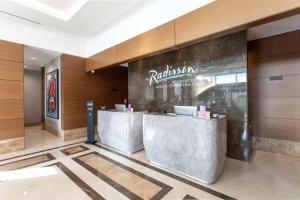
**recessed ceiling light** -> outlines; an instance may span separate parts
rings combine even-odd
[[[29,66],[24,66],[24,68],[27,68]]]
[[[29,58],[32,60],[36,60],[36,58],[34,57]]]

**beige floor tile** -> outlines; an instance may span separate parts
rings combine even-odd
[[[0,171],[8,171],[18,169],[25,167],[26,167],[43,162],[49,161],[53,159],[46,154],[42,154],[44,155],[35,156],[17,161],[14,162],[1,165],[0,166]]]
[[[158,193],[162,188],[139,176],[120,167],[108,161],[93,154],[91,154],[80,158],[80,161],[81,160],[98,171],[104,174],[111,179],[135,194],[144,199],[150,199]]]
[[[61,150],[64,154],[69,155],[75,154],[81,152],[88,150],[87,148],[81,145],[79,146],[72,147],[70,148],[66,148],[62,150]]]
[[[45,200],[70,200],[68,199],[77,200],[90,200],[89,196],[84,192],[73,182],[64,174],[58,170],[58,174],[48,176],[40,177],[35,177],[28,179],[0,182],[0,199],[11,200]]]

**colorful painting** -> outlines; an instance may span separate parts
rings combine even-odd
[[[58,96],[59,92],[58,81],[58,70],[55,70],[47,74],[46,79],[46,84],[47,100],[46,98],[47,105],[46,112],[46,116],[51,118],[58,119],[59,117],[59,103]]]

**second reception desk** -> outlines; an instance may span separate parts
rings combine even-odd
[[[131,154],[140,150],[144,149],[143,142],[143,127],[142,129],[143,121],[143,112],[124,112],[108,111],[104,111],[98,110],[98,131],[101,143],[114,148],[122,152],[127,154]]]
[[[144,114],[143,119],[143,137],[145,150],[147,158],[150,162],[160,165],[172,170],[182,173],[191,177],[209,184],[214,183],[223,170],[227,148],[227,139],[226,117],[222,117],[218,119],[196,119],[191,117],[179,116],[168,116],[152,114]]]

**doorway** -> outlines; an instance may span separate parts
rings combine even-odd
[[[25,46],[24,49],[24,115],[25,137],[25,149],[36,147],[45,147],[61,143],[61,139],[56,132],[51,132],[51,130],[46,129],[45,118],[47,118],[45,115],[45,105],[46,107],[45,98],[46,95],[45,90],[45,77],[46,71],[53,67],[53,61],[59,59],[61,53],[29,46]]]

